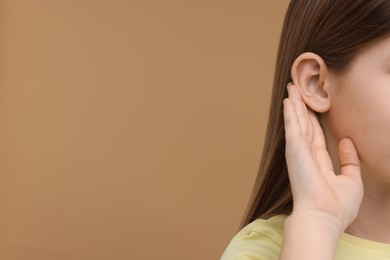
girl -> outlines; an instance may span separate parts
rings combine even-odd
[[[279,47],[268,127],[260,168],[252,196],[241,226],[241,230],[232,240],[222,256],[223,260],[240,259],[390,259],[390,61],[390,0],[292,0],[287,11]]]

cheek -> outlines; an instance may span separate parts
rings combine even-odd
[[[361,117],[362,121],[359,125],[360,128],[355,129],[354,133],[356,141],[356,145],[361,161],[369,168],[377,172],[380,172],[384,174],[390,172],[390,137],[389,133],[390,125],[390,111],[383,111],[377,114],[373,110],[371,114],[364,115],[366,117]]]
[[[337,92],[332,94],[331,99],[331,109],[329,110],[328,117],[330,129],[336,142],[345,137],[351,138],[357,149],[362,162],[373,167],[376,165],[384,164],[390,157],[390,136],[389,132],[390,126],[390,107],[386,102],[390,96],[390,91],[388,98],[384,98],[385,93],[369,91],[375,86],[363,84],[359,84],[356,82],[351,82],[338,87]],[[360,83],[366,83],[361,80]],[[390,167],[387,169],[390,171]]]
[[[390,100],[390,91],[370,91],[366,85],[361,85],[354,84],[353,89],[344,88],[344,91],[339,93],[330,111],[334,135],[338,141],[343,137],[348,137],[352,139],[357,149],[361,161],[371,170],[385,174],[390,171],[390,106],[388,100]],[[371,90],[377,86],[370,85]],[[379,86],[376,90],[380,90]]]

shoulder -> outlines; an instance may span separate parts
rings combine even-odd
[[[247,260],[264,259],[278,259],[283,237],[283,228],[286,217],[286,215],[277,215],[266,220],[262,219],[258,219],[252,222],[239,231],[233,238],[224,252],[221,258],[223,260],[243,259]]]

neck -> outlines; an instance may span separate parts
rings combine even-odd
[[[352,235],[362,238],[378,242],[390,244],[390,227],[389,223],[390,209],[390,188],[381,190],[376,187],[371,186],[370,183],[364,182],[365,188],[365,192],[361,206],[357,217],[346,230],[345,232]]]
[[[390,184],[388,181],[388,174],[380,174],[370,169],[362,163],[361,167],[361,171],[364,187],[364,195],[359,212],[356,218],[345,231],[347,233],[361,238],[378,242],[390,244]],[[336,174],[339,174],[338,147],[338,139],[334,137],[328,129],[325,121],[325,129],[324,133],[326,138],[327,148],[333,163],[334,169]]]

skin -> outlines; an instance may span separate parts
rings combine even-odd
[[[348,71],[340,77],[332,76],[334,85],[328,92],[331,99],[331,107],[327,113],[323,114],[321,118],[329,152],[337,169],[338,163],[335,146],[340,138],[347,136],[353,140],[361,161],[361,172],[364,184],[364,195],[360,210],[355,221],[347,228],[346,232],[359,237],[380,242],[390,243],[390,228],[388,224],[388,219],[390,215],[390,108],[390,37],[378,42],[371,46],[357,57]]]
[[[390,82],[390,37],[372,44],[355,58],[346,71],[340,75],[334,73],[326,67],[325,62],[316,54],[306,53],[297,58],[292,69],[293,84],[288,86],[289,97],[283,101],[286,136],[286,157],[294,201],[293,213],[286,219],[284,239],[280,259],[329,259],[333,259],[338,239],[343,232],[363,238],[379,242],[390,243],[390,227],[387,220],[390,215]]]

